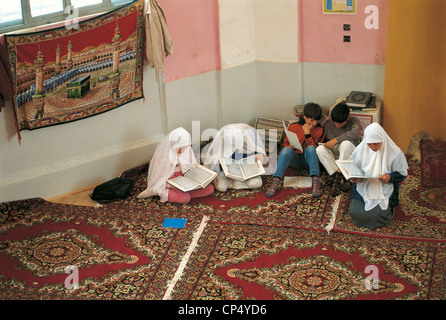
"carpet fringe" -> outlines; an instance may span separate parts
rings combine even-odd
[[[210,219],[208,216],[204,216],[201,221],[200,225],[194,233],[193,238],[189,246],[187,251],[183,257],[181,262],[174,276],[170,281],[168,285],[167,289],[162,299],[163,300],[171,300],[171,295],[174,288],[176,284],[181,278],[184,270],[189,260],[191,255],[195,248],[207,224]]]
[[[325,228],[328,233],[333,229],[336,221],[338,211],[342,195],[338,195],[336,198],[336,199],[332,206],[331,216],[329,224]]]

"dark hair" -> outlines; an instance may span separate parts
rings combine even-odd
[[[311,102],[308,103],[304,105],[303,115],[314,120],[318,120],[321,118],[322,114],[322,109],[319,104]]]
[[[350,109],[346,103],[344,102],[340,102],[332,109],[331,114],[331,118],[334,122],[338,123],[342,123],[346,121],[348,118],[350,114]]]

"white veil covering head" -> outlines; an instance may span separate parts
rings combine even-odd
[[[204,163],[209,165],[212,164],[217,164],[222,157],[230,157],[233,153],[237,151],[241,154],[248,154],[256,152],[256,153],[261,154],[266,157],[265,148],[260,136],[255,129],[247,124],[241,123],[234,124],[230,124],[223,127],[219,130],[213,139],[207,150],[204,150],[204,154],[202,158]]]
[[[185,129],[180,127],[170,132],[158,145],[150,162],[148,173],[148,184],[147,189],[140,193],[137,197],[142,198],[150,197],[158,194],[163,202],[168,201],[168,190],[166,187],[166,182],[173,174],[177,165],[179,164],[181,169],[182,173],[186,172],[197,164],[197,162],[191,146],[191,136]],[[180,155],[177,153],[180,147],[182,151]]]
[[[365,128],[363,141],[356,147],[350,158],[365,172],[365,175],[374,176],[378,176],[395,172],[399,172],[402,176],[407,176],[407,171],[408,167],[405,155],[397,145],[392,140],[378,123],[372,123]],[[363,198],[365,202],[365,210],[367,211],[372,209],[378,205],[384,210],[388,209],[389,199],[393,191],[393,183],[383,183],[377,179],[366,179],[357,183],[357,191]],[[367,143],[383,143],[376,153],[368,147]]]

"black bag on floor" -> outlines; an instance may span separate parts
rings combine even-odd
[[[95,187],[92,194],[90,194],[90,198],[95,201],[101,204],[111,202],[116,200],[123,199],[130,195],[133,189],[134,185],[134,181],[130,179],[118,177],[103,183]]]

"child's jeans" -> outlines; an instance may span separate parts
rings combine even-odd
[[[318,159],[315,146],[309,146],[304,150],[304,154],[297,154],[294,149],[289,147],[285,147],[280,151],[275,172],[274,171],[273,177],[282,178],[286,170],[289,166],[296,170],[308,170],[311,176],[320,176],[319,160]]]

